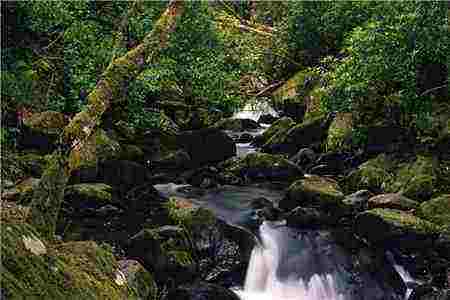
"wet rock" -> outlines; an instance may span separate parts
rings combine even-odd
[[[156,297],[158,290],[156,284],[153,279],[153,277],[138,261],[132,260],[119,260],[118,263],[118,269],[116,272],[116,283],[120,285],[126,283],[127,286],[134,291],[138,299],[151,299]]]
[[[319,144],[326,138],[329,125],[333,118],[331,114],[327,117],[317,117],[302,123],[291,128],[283,134],[272,136],[263,146],[263,151],[270,153],[286,153],[292,155],[302,148],[309,147],[315,144]]]
[[[229,289],[220,286],[215,284],[207,283],[203,282],[199,282],[189,286],[187,285],[181,286],[170,291],[167,296],[168,299],[187,300],[239,300],[240,298],[234,293]]]
[[[316,161],[317,157],[315,153],[312,149],[308,148],[301,148],[295,155],[290,158],[291,161],[302,168],[306,170],[307,169]]]
[[[450,261],[450,225],[448,225],[448,226],[441,228],[437,239],[435,242],[435,247],[439,254],[443,257]],[[450,281],[448,284],[450,285]]]
[[[178,135],[177,140],[179,144],[189,155],[191,159],[190,167],[197,167],[205,164],[221,162],[236,155],[236,145],[230,137],[223,132],[217,129],[199,129],[201,130],[187,131],[183,132]]]
[[[424,284],[418,286],[414,288],[408,300],[446,300],[450,299],[450,290],[438,290],[430,285],[428,284]]]
[[[313,227],[330,225],[335,224],[336,218],[325,212],[316,208],[308,208],[298,207],[288,213],[286,217],[287,225],[289,226],[305,228],[309,228]]]
[[[366,210],[368,207],[368,201],[372,194],[367,190],[361,190],[345,197],[343,201],[343,203],[346,208],[349,212],[350,214],[354,214]]]
[[[239,138],[235,141],[238,143],[249,143],[253,141],[253,136],[251,134],[247,133],[244,133],[239,136]]]
[[[257,122],[261,124],[273,124],[278,118],[270,114],[264,114],[260,116]]]
[[[283,117],[274,122],[267,130],[265,130],[260,139],[262,141],[258,141],[258,145],[262,145],[267,142],[271,139],[277,139],[278,136],[282,136],[286,134],[287,131],[295,125],[295,123],[292,118],[287,117]]]
[[[437,228],[434,224],[416,217],[411,214],[402,211],[391,209],[383,209],[377,208],[358,214],[354,224],[354,230],[359,236],[368,240],[371,244],[384,246],[386,248],[417,249],[425,249],[432,246],[433,241],[437,234]]]
[[[151,161],[151,165],[153,169],[162,170],[182,170],[188,167],[190,163],[190,155],[183,150],[178,150],[176,151],[169,151],[159,158],[155,159]]]
[[[302,176],[302,172],[300,168],[288,160],[281,156],[262,153],[251,153],[237,161],[225,170],[237,176],[238,176],[252,180],[293,180]]]
[[[290,210],[298,206],[307,207],[317,207],[325,209],[335,209],[342,206],[342,201],[344,197],[337,182],[330,178],[322,177],[314,175],[310,175],[303,179],[297,180],[288,188],[286,197],[279,202],[279,207],[284,210]]]
[[[391,193],[387,194],[383,194],[375,196],[369,199],[368,204],[368,209],[379,208],[388,208],[402,210],[407,211],[412,210],[418,207],[419,203],[404,196],[400,194],[396,193]]]
[[[238,132],[242,131],[251,130],[257,129],[260,128],[259,124],[255,121],[251,119],[247,119],[227,118],[229,119],[224,119],[215,124],[214,127],[215,128],[223,130]]]
[[[111,186],[101,183],[85,183],[67,186],[64,193],[64,200],[62,209],[64,214],[72,216],[86,216],[95,214],[95,211],[108,204],[113,204],[112,199],[112,190]]]
[[[139,147],[135,145],[129,144],[125,144],[121,146],[121,152],[119,156],[121,160],[127,160],[139,162],[143,162],[144,158],[144,154],[143,150]]]

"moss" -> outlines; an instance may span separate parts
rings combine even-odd
[[[169,199],[167,205],[168,213],[169,217],[174,223],[190,230],[194,229],[197,226],[208,226],[214,224],[216,219],[213,213],[208,209],[196,206],[187,200],[182,199],[173,197]]]
[[[411,214],[397,210],[393,209],[385,209],[377,208],[375,209],[369,210],[363,213],[364,214],[372,215],[379,218],[395,227],[402,228],[407,231],[413,231],[417,233],[424,234],[435,234],[438,230],[437,226],[432,223],[425,220],[419,218]]]
[[[311,88],[311,84],[307,84],[307,81],[311,80],[316,80],[318,76],[316,71],[311,69],[307,69],[298,72],[292,77],[284,84],[273,92],[273,96],[275,97],[275,101],[278,102],[291,98],[295,98],[300,93],[306,94],[309,89]]]
[[[268,142],[273,136],[275,140],[276,138],[280,136],[284,136],[290,128],[294,126],[295,122],[289,117],[284,117],[279,119],[271,125],[268,129],[264,131],[263,135],[263,142]]]
[[[39,234],[29,224],[15,224],[7,223],[2,231],[2,276],[1,280],[3,293],[9,299],[136,299],[133,295],[129,293],[127,286],[120,286],[114,281],[117,264],[111,252],[97,245],[93,242],[74,242],[55,245],[50,245],[40,238]]]
[[[414,200],[420,201],[424,201],[428,199],[436,192],[435,187],[437,182],[437,178],[434,166],[435,163],[433,157],[418,156],[413,163],[406,163],[399,166],[399,169],[396,173],[395,180],[392,180],[386,187],[386,191],[391,192],[401,192],[406,196]]]
[[[18,158],[21,162],[24,168],[24,172],[25,172],[30,175],[35,176],[41,176],[48,162],[48,158],[49,157],[40,155],[33,153],[27,153],[19,156]]]
[[[333,151],[342,150],[346,141],[348,140],[352,133],[352,113],[338,113],[335,118],[332,122],[329,128],[327,137],[326,146],[327,151]]]
[[[107,203],[111,202],[112,198],[111,191],[112,193],[112,188],[108,185],[101,183],[82,183],[84,184],[79,184],[67,186],[65,190],[65,196],[70,196],[74,197],[79,200],[88,199],[97,201]]]
[[[144,154],[143,150],[139,147],[135,145],[126,144],[121,147],[121,149],[120,158],[124,160],[139,161],[143,160],[144,156]]]
[[[315,88],[308,92],[307,96],[305,98],[306,110],[304,118],[304,121],[308,121],[320,117],[324,117],[326,114],[326,110],[323,105],[322,100],[322,99],[326,94],[326,90],[320,86],[316,86]]]
[[[24,124],[32,129],[45,134],[59,134],[66,125],[68,121],[65,116],[61,113],[53,111],[44,111],[46,112],[34,113],[28,118],[24,119]]]
[[[295,201],[299,206],[317,205],[321,207],[333,207],[340,206],[345,195],[342,193],[338,184],[332,179],[314,175],[310,175],[304,179],[299,180],[293,183],[288,189],[288,196],[291,201]]]
[[[393,170],[394,164],[386,155],[382,154],[375,158],[368,161],[360,165],[358,169],[349,174],[345,180],[345,187],[348,192],[354,192],[358,190],[364,189],[368,189],[373,191],[377,191],[382,190],[382,188],[385,183],[390,181],[393,175]]]
[[[417,214],[421,217],[438,225],[443,226],[450,226],[450,194],[446,194],[432,199],[422,203],[419,208]]]

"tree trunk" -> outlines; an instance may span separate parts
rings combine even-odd
[[[61,144],[52,155],[51,161],[41,179],[39,186],[34,192],[29,221],[45,238],[52,239],[54,235],[57,219],[64,193],[64,189],[67,183],[71,171],[79,167],[79,161],[72,159],[69,165],[68,157],[71,152],[80,152],[104,113],[110,106],[112,101],[119,96],[122,84],[135,78],[142,70],[146,63],[151,63],[157,60],[162,50],[167,47],[167,43],[169,36],[175,29],[177,18],[183,14],[184,8],[184,1],[171,1],[166,9],[142,43],[121,57],[113,59],[102,75],[95,88],[88,96],[88,104],[85,109],[78,113],[64,129],[61,139]]]

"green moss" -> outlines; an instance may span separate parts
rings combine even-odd
[[[135,145],[131,145],[127,144],[126,145],[122,145],[121,148],[120,158],[124,160],[138,161],[143,160],[144,156],[144,154],[143,150],[139,147]]]
[[[59,134],[66,125],[67,124],[67,120],[63,114],[59,112],[51,111],[44,111],[46,112],[35,113],[31,115],[31,117],[25,119],[24,124],[32,129],[45,134]]]
[[[208,226],[214,224],[216,219],[211,210],[196,206],[187,200],[182,199],[173,197],[168,200],[167,206],[169,218],[176,224],[181,226],[189,230],[193,229],[197,226]]]
[[[326,110],[322,102],[323,97],[326,95],[326,91],[323,87],[317,86],[315,88],[308,92],[307,96],[305,98],[306,106],[306,110],[304,118],[304,121],[308,121],[314,119],[324,117],[326,114]]]
[[[290,200],[297,202],[297,204],[301,206],[318,205],[322,207],[341,206],[344,195],[341,191],[339,185],[334,180],[327,178],[314,175],[310,175],[304,179],[298,180],[291,185],[288,190],[288,196]]]
[[[47,244],[29,224],[13,224],[9,223],[4,225],[2,232],[2,275],[1,279],[2,291],[8,299],[135,299],[134,295],[130,295],[126,285],[118,285],[115,281],[115,272],[117,268],[117,264],[111,252],[104,248],[98,246],[93,242],[75,242],[60,244],[55,246]]]
[[[81,184],[72,185],[66,187],[65,192],[65,196],[73,196],[77,199],[81,200],[82,199],[87,199],[94,200],[97,202],[102,202],[107,203],[111,202],[112,197],[111,193],[113,189],[108,185],[101,183],[83,183]]]
[[[326,146],[327,151],[335,151],[344,149],[344,144],[348,138],[352,135],[352,113],[338,113],[335,118],[332,122],[329,128],[327,137]]]
[[[307,80],[317,80],[318,75],[316,71],[312,69],[307,69],[298,72],[292,77],[284,84],[272,93],[276,102],[279,102],[291,98],[295,98],[299,94],[306,94],[311,86],[306,87]]]
[[[376,208],[365,212],[362,214],[367,214],[375,216],[380,218],[393,226],[401,228],[405,230],[412,231],[422,234],[432,234],[437,232],[438,230],[437,226],[427,221],[414,216],[414,215],[408,213],[393,209],[386,209]]]
[[[450,194],[446,194],[432,199],[422,203],[419,208],[417,214],[421,217],[438,225],[443,226],[450,226]]]
[[[279,119],[271,125],[268,129],[264,131],[263,135],[263,141],[265,142],[269,141],[273,136],[276,141],[277,137],[284,136],[290,128],[294,126],[295,122],[289,117],[284,117]]]

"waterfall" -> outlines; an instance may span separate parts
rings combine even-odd
[[[291,274],[287,279],[280,279],[277,273],[283,253],[282,244],[277,236],[279,232],[266,223],[260,226],[260,232],[262,244],[258,246],[253,250],[248,267],[244,286],[243,290],[237,290],[235,291],[242,300],[275,300],[298,300],[302,299],[315,300],[344,300],[344,296],[338,293],[334,276],[331,274],[314,274],[307,280],[294,276],[297,274]]]

